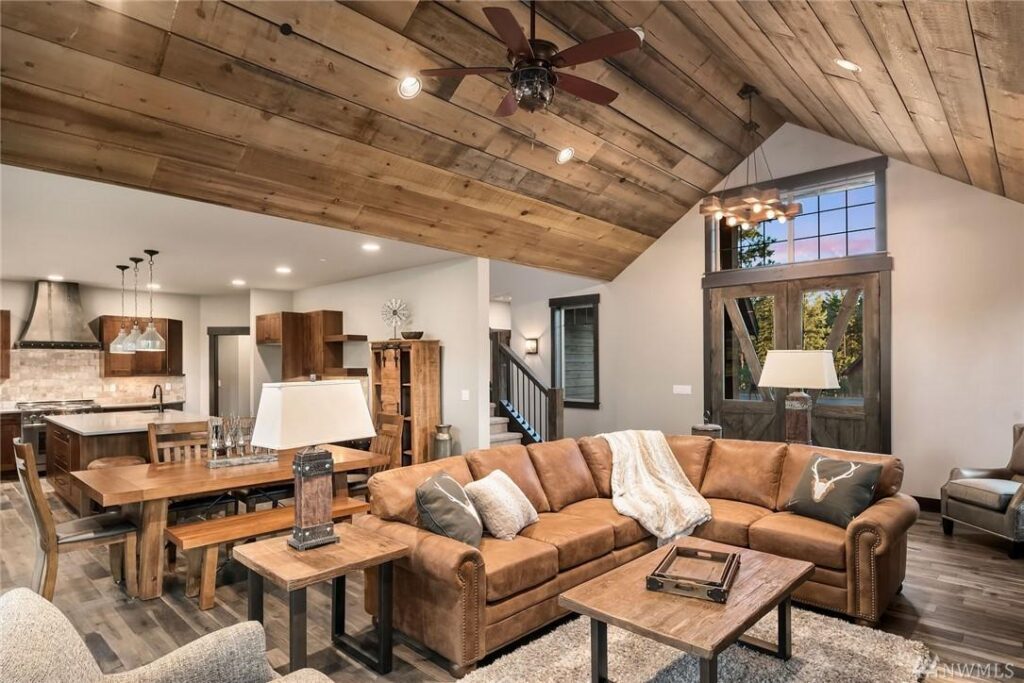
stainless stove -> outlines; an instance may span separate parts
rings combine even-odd
[[[21,437],[24,442],[32,444],[36,454],[39,469],[44,469],[46,460],[46,416],[97,412],[101,411],[101,407],[93,399],[82,399],[80,400],[52,401],[20,402],[15,404],[21,415]]]

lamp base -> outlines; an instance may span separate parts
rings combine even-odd
[[[288,539],[289,546],[299,550],[305,550],[337,542],[338,538],[334,533],[334,524],[331,516],[333,493],[333,458],[330,452],[316,447],[309,447],[295,454],[293,464],[295,491],[295,512],[292,537]]]
[[[791,443],[798,443],[811,445],[812,401],[810,396],[802,391],[794,391],[787,395],[785,401],[785,441]]]
[[[334,534],[334,526],[332,522],[309,527],[293,527],[293,534],[288,540],[288,545],[298,550],[306,550],[325,545],[336,543],[340,540],[338,536]]]

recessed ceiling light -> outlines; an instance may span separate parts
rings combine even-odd
[[[422,91],[422,84],[420,80],[413,76],[409,76],[402,79],[399,83],[397,90],[400,97],[404,99],[411,99],[417,96]]]
[[[161,285],[157,283],[146,283],[146,288],[150,290],[159,290],[161,289]]]
[[[839,58],[834,61],[838,66],[846,70],[853,72],[861,72],[861,67],[855,63],[845,59]]]
[[[574,148],[570,147],[567,147],[562,149],[557,153],[556,160],[558,164],[564,164],[569,162],[574,156]]]
[[[47,280],[56,282],[60,282],[65,280],[64,275],[55,274],[51,274],[47,276]]]
[[[231,281],[232,286],[238,286],[238,287],[247,285],[245,280],[236,278]]]
[[[375,252],[380,251],[381,248],[379,244],[375,243],[364,243],[361,247],[363,251],[370,252]]]
[[[284,275],[291,274],[292,270],[289,266],[279,266],[274,269],[276,273]]]
[[[645,41],[646,35],[644,29],[640,26],[630,28],[640,37],[641,42]]]

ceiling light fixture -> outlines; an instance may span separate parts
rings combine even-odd
[[[364,243],[361,247],[363,251],[370,252],[378,252],[381,248],[379,244],[375,243]]]
[[[778,188],[772,187],[772,176],[763,145],[757,145],[755,137],[759,126],[752,118],[752,98],[760,93],[753,85],[745,84],[737,94],[748,102],[748,119],[744,126],[745,131],[752,138],[747,146],[755,151],[745,160],[746,172],[746,186],[739,192],[731,192],[727,189],[719,194],[713,194],[703,198],[700,205],[700,214],[713,217],[717,223],[724,219],[727,226],[734,227],[739,224],[744,231],[763,221],[774,220],[784,224],[788,218],[801,214],[802,208],[798,202],[783,201]],[[768,187],[758,187],[757,166],[757,153],[759,149],[768,173]],[[728,188],[731,171],[722,186]],[[750,171],[753,165],[753,183]]]
[[[411,99],[417,96],[422,91],[422,84],[418,77],[409,76],[402,79],[398,84],[397,91],[400,97],[404,99]]]
[[[275,268],[275,272],[282,275],[286,275],[291,274],[292,270],[289,266],[279,266]]]
[[[139,338],[135,349],[140,352],[162,352],[166,350],[166,341],[158,331],[153,316],[153,291],[159,289],[159,285],[153,282],[154,258],[159,252],[151,249],[147,249],[143,252],[149,256],[149,282],[147,286],[149,293],[149,318],[145,332]]]
[[[55,282],[60,282],[65,280],[64,275],[55,274],[51,274],[47,276],[47,280]]]
[[[631,30],[635,32],[639,37],[642,43],[646,38],[645,30],[640,25],[635,27],[631,27]]]
[[[130,257],[130,260],[133,264],[133,278],[134,314],[132,327],[128,335],[122,345],[123,352],[128,353],[135,353],[137,350],[137,345],[142,333],[139,327],[138,320],[138,265],[144,260],[140,257]]]
[[[126,328],[127,320],[125,316],[125,272],[129,269],[129,265],[117,265],[121,275],[121,321],[118,333],[114,340],[110,343],[109,352],[113,354],[134,354],[134,346],[130,349],[126,348],[126,342],[128,335]]]
[[[851,72],[859,72],[862,70],[860,66],[853,62],[842,58],[838,58],[834,60],[839,67]]]
[[[242,279],[238,279],[236,278],[231,281],[232,285],[237,287],[244,286],[246,285],[246,281]]]
[[[569,162],[574,156],[575,152],[573,147],[567,147],[560,150],[557,154],[556,158],[556,162],[561,165]]]

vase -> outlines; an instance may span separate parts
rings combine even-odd
[[[448,424],[436,425],[436,430],[434,436],[434,444],[433,455],[434,459],[446,458],[452,456],[452,444],[451,425]]]

